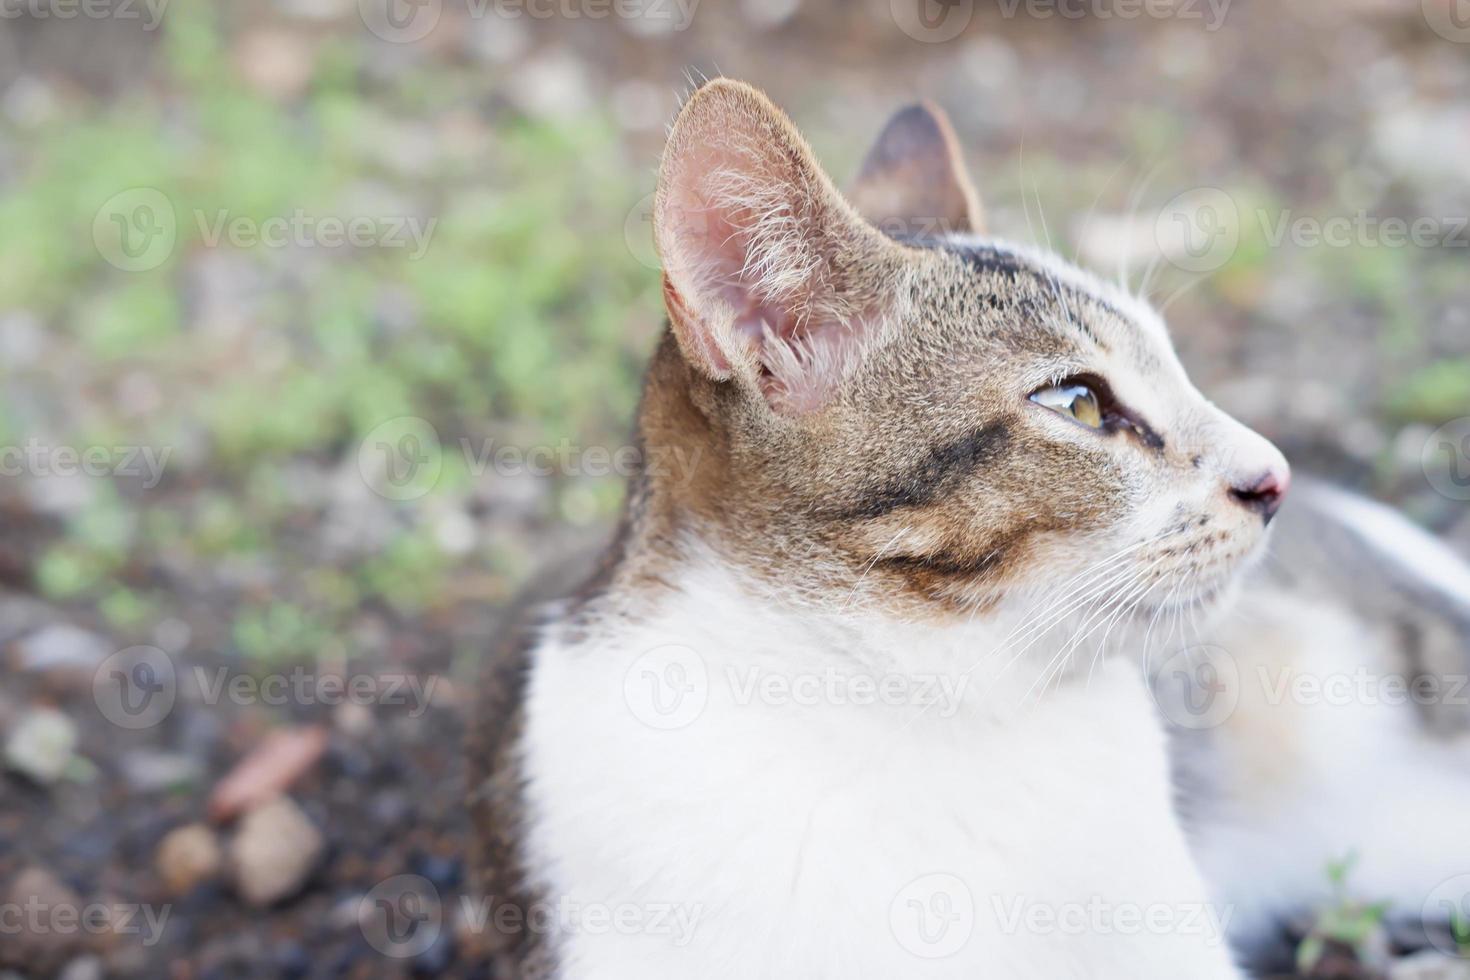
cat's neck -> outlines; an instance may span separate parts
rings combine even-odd
[[[899,709],[889,717],[945,719],[959,713],[996,718],[1037,710],[1057,688],[1078,682],[1095,667],[1094,646],[1071,643],[1074,634],[1061,628],[1046,632],[1056,607],[1026,603],[976,610],[972,616],[946,620],[895,617],[889,606],[857,589],[816,600],[788,593],[766,575],[735,565],[708,542],[686,535],[663,561],[657,577],[618,577],[576,627],[586,645],[649,648],[674,644],[692,649],[706,669],[722,673],[733,684],[769,684],[779,693],[804,689],[811,698],[850,702],[864,698]]]

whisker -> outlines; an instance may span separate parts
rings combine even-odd
[[[1135,572],[1126,585],[1118,591],[1117,595],[1090,616],[1078,627],[1079,633],[1070,640],[1062,652],[1050,662],[1046,674],[1050,673],[1051,664],[1060,660],[1061,664],[1056,668],[1058,676],[1065,668],[1073,652],[1090,636],[1105,625],[1111,630],[1111,625],[1116,623],[1120,614],[1124,613],[1133,597],[1149,584],[1143,580],[1164,558],[1160,557],[1149,565]],[[1089,628],[1089,624],[1100,616],[1104,617]],[[1023,700],[1030,694],[1029,689]]]
[[[869,560],[850,591],[839,611],[839,615],[847,611],[848,607],[865,579],[885,553],[905,535],[912,530],[912,525],[905,525]]]
[[[1080,255],[1081,243],[1086,241],[1096,211],[1101,199],[1122,169],[1132,158],[1131,154],[1118,163],[1109,174],[1092,202],[1084,219],[1072,251],[1073,261],[1080,264]]]

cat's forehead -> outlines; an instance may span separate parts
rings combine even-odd
[[[956,260],[946,278],[958,274],[959,280],[946,285],[971,302],[1009,312],[1010,316],[1001,318],[1033,341],[1044,341],[1055,350],[1081,354],[1091,349],[1118,355],[1143,370],[1152,367],[1162,358],[1172,361],[1172,348],[1162,320],[1147,304],[1112,283],[1106,282],[1049,252],[996,239],[972,235],[952,235],[925,245]]]

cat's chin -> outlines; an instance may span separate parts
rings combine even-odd
[[[1139,613],[1189,613],[1209,617],[1232,605],[1239,593],[1243,576],[1239,572],[1192,584],[1188,590],[1179,590],[1160,601],[1141,608]]]

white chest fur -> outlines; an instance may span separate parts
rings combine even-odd
[[[546,903],[530,924],[554,932],[564,980],[688,978],[970,978],[1236,978],[1220,931],[1228,910],[1211,907],[1172,814],[1163,739],[1137,666],[1115,662],[1019,708],[1031,678],[963,674],[985,647],[979,638],[877,626],[842,638],[768,611],[716,572],[705,572],[655,625],[567,644],[548,638],[534,656],[523,751],[528,825],[525,854]]]

